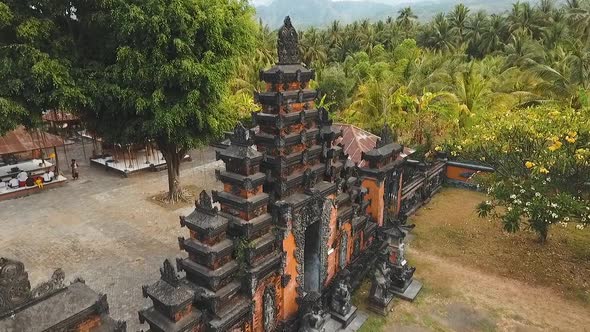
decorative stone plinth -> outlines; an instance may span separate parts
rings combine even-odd
[[[344,316],[338,313],[333,311],[331,312],[331,316],[342,324],[342,328],[344,329],[348,327],[352,321],[356,318],[357,312],[357,307],[354,306],[353,305],[347,315]]]
[[[405,287],[405,289],[393,288],[392,289],[393,294],[398,297],[404,300],[411,301],[415,299],[422,288],[422,284],[419,280],[412,279],[408,286]]]
[[[378,299],[370,298],[368,308],[372,311],[378,314],[385,316],[387,316],[394,304],[394,300],[395,296],[393,294],[389,294],[383,299]]]

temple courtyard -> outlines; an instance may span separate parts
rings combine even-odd
[[[590,330],[590,233],[566,229],[554,229],[548,244],[535,243],[533,234],[523,233],[508,235],[502,232],[498,223],[478,219],[473,207],[486,197],[478,193],[456,189],[445,189],[411,219],[417,226],[410,239],[410,263],[417,267],[416,278],[423,282],[424,288],[414,303],[398,301],[387,319],[371,315],[362,331],[489,331]],[[141,296],[141,285],[154,283],[159,277],[158,269],[165,258],[174,258],[181,255],[176,237],[187,233],[179,225],[179,215],[186,215],[193,209],[190,204],[165,207],[152,198],[167,188],[166,172],[139,174],[126,179],[81,161],[80,180],[70,181],[63,187],[20,199],[0,202],[0,255],[23,261],[34,285],[48,279],[56,268],[63,268],[69,281],[81,276],[92,289],[107,294],[113,318],[127,321],[129,331],[139,330],[137,311],[150,303]],[[181,177],[183,185],[189,185],[192,191],[218,189],[221,184],[215,181],[214,170],[223,165],[215,161],[212,148],[192,152],[193,161],[182,165]],[[356,304],[363,309],[368,290],[368,283],[355,294]],[[71,155],[81,153],[74,146]]]

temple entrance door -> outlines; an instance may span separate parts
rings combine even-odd
[[[308,293],[313,291],[320,292],[320,238],[320,220],[308,226],[305,232],[304,264],[304,291]]]

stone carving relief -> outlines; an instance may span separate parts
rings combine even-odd
[[[287,16],[284,21],[284,25],[280,28],[277,48],[278,50],[279,64],[299,64],[301,63],[298,44],[298,35],[296,29],[292,26],[291,20],[289,16]]]
[[[267,286],[264,292],[263,303],[263,316],[264,330],[267,332],[273,331],[275,327],[276,323],[276,313],[277,313],[275,300],[276,298],[276,290],[274,284],[270,284],[272,285]]]

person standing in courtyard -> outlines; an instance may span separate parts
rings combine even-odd
[[[72,159],[71,164],[72,178],[75,180],[77,180],[79,177],[78,165],[75,159]]]

